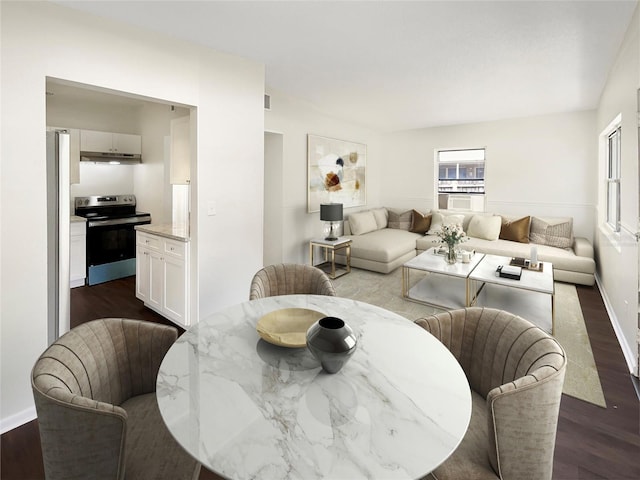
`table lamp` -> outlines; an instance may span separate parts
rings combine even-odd
[[[324,230],[326,235],[325,240],[333,241],[338,239],[337,234],[340,223],[343,219],[343,204],[339,203],[332,203],[328,204],[320,204],[320,218],[325,224]]]

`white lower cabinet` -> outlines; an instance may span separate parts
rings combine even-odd
[[[177,241],[160,236],[138,231],[137,235],[136,260],[136,295],[145,305],[169,319],[185,327],[190,325],[188,302],[189,295],[188,266],[189,243]]]
[[[86,274],[86,221],[79,222],[70,222],[70,289],[85,285]]]

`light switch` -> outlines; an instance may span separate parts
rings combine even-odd
[[[209,201],[207,205],[207,212],[208,216],[212,216],[216,215],[216,202],[214,201]]]

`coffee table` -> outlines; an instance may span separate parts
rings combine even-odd
[[[468,278],[483,258],[485,254],[477,253],[473,254],[469,263],[457,262],[453,264],[448,264],[443,255],[436,254],[437,247],[433,247],[410,260],[403,265],[402,278],[402,295],[409,300],[427,305],[445,309],[462,308],[470,305],[472,298],[476,296],[470,289]],[[426,276],[411,286],[411,273],[426,272]]]
[[[530,321],[549,333],[554,334],[554,288],[553,265],[549,262],[540,262],[544,265],[542,271],[533,271],[523,268],[520,281],[496,276],[496,270],[499,265],[509,265],[510,257],[499,256],[486,254],[468,277],[470,290],[476,292],[471,299],[469,305],[485,306],[509,311]]]

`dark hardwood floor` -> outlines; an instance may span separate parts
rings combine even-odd
[[[607,405],[606,409],[563,395],[558,426],[554,466],[554,480],[587,480],[594,479],[627,480],[640,478],[640,403],[637,397],[621,351],[610,323],[598,289],[594,287],[578,287],[578,292]],[[97,318],[112,316],[143,319],[167,324],[171,322],[146,308],[135,297],[134,276],[96,286],[73,289],[71,297],[72,326]],[[37,422],[35,420],[2,435],[0,442],[0,475],[2,479],[31,480],[44,478]],[[219,479],[216,475],[203,468],[200,480]]]

